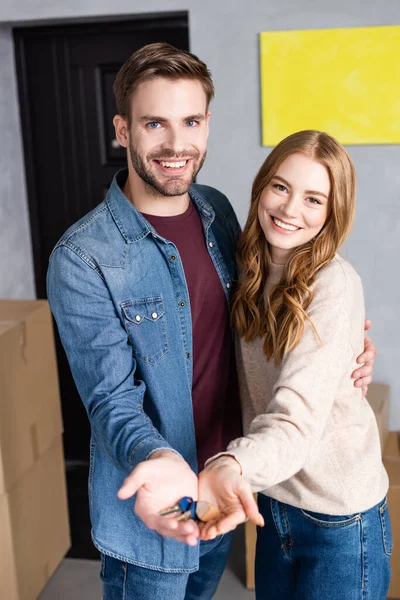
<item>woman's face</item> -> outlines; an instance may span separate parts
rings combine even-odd
[[[284,264],[293,249],[306,243],[316,236],[322,228],[326,220],[328,211],[328,201],[331,189],[329,175],[325,166],[301,153],[296,153],[287,157],[279,167],[271,181],[263,190],[260,197],[258,211],[258,218],[269,245],[272,261],[278,264]]]

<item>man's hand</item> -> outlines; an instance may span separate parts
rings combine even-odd
[[[196,475],[182,458],[174,452],[166,450],[161,450],[153,453],[148,460],[139,464],[125,480],[123,485],[118,492],[118,498],[125,500],[137,494],[135,506],[135,511],[147,527],[166,537],[170,537],[192,546],[197,545],[199,534],[198,525],[193,521],[177,522],[173,515],[169,516],[159,516],[159,511],[175,504],[184,496],[190,496],[197,501],[198,491],[198,481]]]
[[[219,508],[220,514],[217,518],[205,524],[200,526],[200,538],[204,540],[212,539],[219,535],[224,534],[234,529],[239,524],[249,519],[260,526],[264,524],[262,516],[259,512],[249,484],[240,474],[240,465],[232,458],[228,456],[222,456],[209,464],[199,475],[199,500],[207,501]]]
[[[357,387],[362,387],[363,398],[367,393],[369,383],[371,383],[375,357],[377,354],[377,348],[367,334],[365,333],[364,341],[364,351],[357,359],[357,363],[365,363],[362,367],[355,370],[352,374],[352,378],[355,379],[354,386]],[[371,321],[367,320],[365,322],[365,332],[369,330],[371,326]]]

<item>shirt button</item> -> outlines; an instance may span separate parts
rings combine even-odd
[[[136,315],[135,319],[138,323],[141,319],[140,315]]]
[[[175,255],[171,255],[170,258],[170,260],[174,261],[175,259],[176,261],[176,256]]]
[[[152,318],[155,319],[157,319],[158,315],[156,312],[153,312],[152,314]]]
[[[213,244],[210,240],[209,245],[209,247],[212,248],[213,246]]]
[[[188,351],[188,353],[186,355],[189,360],[191,356],[191,355]]]
[[[181,307],[185,307],[185,302],[183,301],[181,301],[180,304]]]
[[[232,286],[231,285],[230,283],[227,283],[226,286],[228,289]]]

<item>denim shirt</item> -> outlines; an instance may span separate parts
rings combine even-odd
[[[199,549],[168,539],[148,529],[133,511],[134,499],[120,501],[116,495],[126,476],[142,461],[158,449],[171,449],[181,454],[195,472],[197,465],[192,403],[192,328],[189,294],[179,253],[174,244],[159,236],[151,225],[135,208],[121,191],[128,176],[125,169],[116,175],[104,201],[69,229],[59,241],[51,255],[47,279],[48,297],[70,365],[75,382],[91,423],[89,493],[93,543],[101,552],[130,563],[166,572],[192,572],[198,568]],[[224,195],[211,187],[193,184],[190,189],[190,195],[197,208],[204,228],[205,242],[229,303],[236,275],[235,254],[240,228],[230,203]]]

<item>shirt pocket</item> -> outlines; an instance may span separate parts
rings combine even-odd
[[[153,298],[131,299],[121,303],[125,325],[132,347],[134,356],[139,360],[149,364],[154,365],[162,356],[168,352],[168,345],[165,312],[162,296]]]

